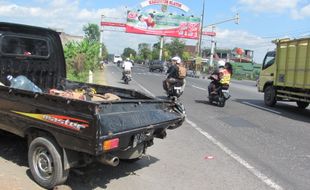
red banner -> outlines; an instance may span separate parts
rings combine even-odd
[[[124,23],[108,22],[101,22],[101,26],[105,26],[118,27],[126,27],[126,24]]]
[[[201,34],[208,36],[216,36],[216,33],[214,32],[204,32]]]
[[[163,30],[152,30],[137,28],[133,26],[126,25],[126,32],[129,33],[143,34],[150,35],[166,36],[171,37],[183,38],[194,39],[198,39],[199,36],[198,35],[199,24],[196,24],[198,25],[191,28],[188,28],[184,30],[180,27],[179,28]]]
[[[126,32],[129,33],[152,35],[164,36],[180,38],[197,39],[199,38],[200,24],[200,18],[196,17],[192,17],[177,15],[173,15],[161,13],[146,13],[134,11],[128,11],[127,19]]]

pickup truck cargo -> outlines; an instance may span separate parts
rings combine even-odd
[[[298,107],[302,109],[307,108],[310,102],[310,38],[303,38],[299,39],[284,39],[273,41],[277,44],[276,51],[271,51],[266,54],[263,64],[262,69],[259,80],[258,91],[264,92],[264,101],[266,105],[270,106],[274,106],[277,101],[292,101],[296,102]]]
[[[49,29],[9,23],[0,23],[0,82],[4,85],[0,85],[0,130],[4,130],[25,138],[28,142],[28,162],[34,180],[40,185],[46,188],[51,188],[65,182],[68,176],[70,168],[83,166],[95,161],[114,166],[118,165],[120,159],[137,160],[153,142],[154,138],[165,138],[167,129],[174,129],[182,125],[185,118],[183,106],[179,103],[168,100],[157,100],[137,91],[93,84],[70,81],[66,79],[66,66],[61,42],[58,33]],[[68,96],[60,96],[54,95],[61,89],[72,93],[76,90],[87,91],[90,89],[100,96],[110,93],[120,98],[121,100],[79,99]],[[25,76],[35,84],[42,89],[43,93],[35,93],[31,91],[11,88],[7,78],[8,74],[14,77],[21,75]]]

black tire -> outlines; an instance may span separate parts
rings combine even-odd
[[[272,85],[267,87],[266,88],[264,94],[264,102],[267,106],[271,106],[271,107],[275,106],[276,102],[276,93],[275,89]]]
[[[124,82],[125,84],[129,84],[129,82],[128,78],[125,78]]]
[[[68,176],[69,171],[64,171],[62,162],[61,151],[58,145],[51,138],[45,137],[36,137],[30,144],[28,152],[28,161],[31,172],[33,177],[38,184],[45,188],[50,189],[65,182]]]
[[[226,102],[225,98],[221,97],[220,96],[218,104],[219,106],[220,107],[224,107]]]
[[[304,102],[298,101],[296,102],[298,107],[298,108],[302,109],[306,109],[309,105],[309,103],[308,102]]]

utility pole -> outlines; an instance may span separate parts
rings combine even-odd
[[[203,5],[202,14],[201,23],[200,34],[199,38],[198,51],[198,56],[201,57],[202,55],[202,50],[201,52],[202,48],[201,46],[202,42],[202,36],[204,24],[204,20],[205,6],[205,0],[203,0]]]
[[[164,36],[160,36],[160,49],[159,56],[159,60],[162,61],[163,55],[163,50],[164,40]],[[162,5],[161,10],[164,14],[168,9],[168,6],[166,5]]]
[[[213,66],[214,53],[215,49],[215,38],[213,35],[211,38],[211,47],[210,62],[210,66]],[[215,27],[213,24],[212,28],[212,32],[215,32]]]
[[[101,19],[100,26],[101,26],[100,31],[100,49],[99,56],[102,57],[103,55],[102,50],[103,52],[103,27],[101,23],[103,22],[104,15],[101,15]]]
[[[211,27],[210,26],[212,27],[212,32],[216,31],[215,30],[215,25],[221,24],[227,22],[231,21],[235,21],[235,24],[239,24],[240,20],[240,15],[237,13],[235,16],[235,17],[221,21],[211,24],[207,25],[207,27]],[[215,38],[216,37],[212,36],[211,41],[211,49],[210,62],[210,66],[213,66],[213,58],[214,54],[215,42]]]
[[[161,36],[160,39],[160,47],[159,60],[162,61],[163,53],[164,37],[165,36]]]

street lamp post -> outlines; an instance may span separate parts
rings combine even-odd
[[[100,26],[101,26],[100,33],[100,49],[99,56],[101,57],[104,55],[102,54],[103,48],[103,27],[101,23],[103,22],[104,15],[101,15],[101,19]]]
[[[221,21],[211,24],[207,25],[207,27],[212,27],[212,32],[216,31],[215,30],[215,25],[221,24],[227,22],[231,21],[235,21],[235,24],[239,24],[240,20],[240,15],[237,13],[235,16],[235,17]],[[211,41],[211,49],[210,62],[210,66],[213,66],[213,60],[215,45],[215,38],[216,37],[212,36]]]

